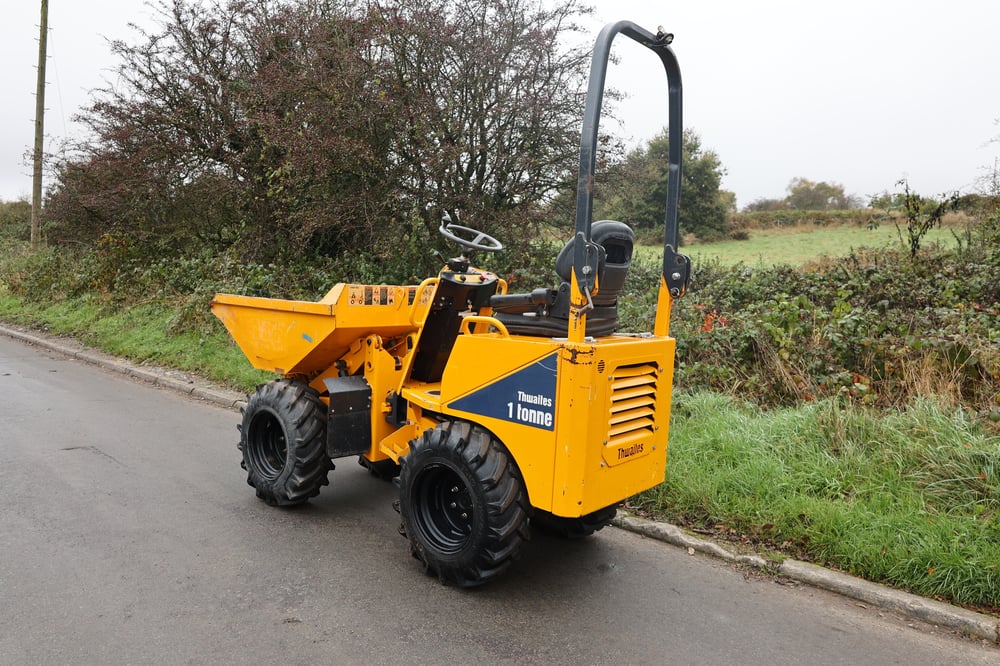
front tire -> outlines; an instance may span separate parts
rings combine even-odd
[[[248,474],[247,483],[256,489],[257,496],[271,506],[288,506],[302,504],[319,493],[321,487],[328,484],[327,474],[334,465],[326,453],[326,408],[315,389],[299,381],[287,379],[278,379],[259,387],[255,393],[248,396],[247,404],[243,411],[240,446],[243,456],[243,465]]]
[[[527,494],[519,472],[506,448],[487,430],[466,422],[444,422],[412,442],[409,453],[401,459],[400,490],[400,507],[405,531],[415,557],[422,561],[428,573],[435,574],[442,582],[464,587],[481,585],[505,571],[518,555],[523,542],[529,538]]]

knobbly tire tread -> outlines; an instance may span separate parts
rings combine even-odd
[[[532,527],[538,528],[546,532],[568,539],[580,539],[588,537],[610,524],[617,514],[617,503],[578,518],[570,518],[558,517],[548,512],[542,511],[536,509],[532,517]]]
[[[411,443],[409,453],[401,459],[400,486],[400,509],[405,534],[410,542],[411,552],[423,565],[427,573],[436,576],[442,583],[465,587],[474,587],[487,582],[504,572],[518,556],[523,543],[531,537],[528,524],[530,508],[524,484],[517,466],[503,444],[484,428],[464,421],[446,421],[424,433]],[[448,476],[449,472],[464,483],[473,510],[470,531],[450,546],[435,541],[434,528],[427,526],[438,514],[425,504],[429,484],[437,477]]]
[[[329,485],[327,475],[334,465],[326,453],[326,405],[320,400],[318,392],[301,381],[288,379],[277,379],[258,387],[256,392],[249,395],[239,430],[241,434],[239,448],[243,455],[242,466],[247,472],[247,483],[256,489],[256,495],[270,506],[292,506],[302,504],[319,493],[322,486]],[[263,440],[272,436],[283,436],[285,449],[283,461],[268,453],[268,443]],[[275,426],[280,427],[281,432],[274,431]]]

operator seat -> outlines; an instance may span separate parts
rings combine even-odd
[[[574,256],[575,236],[561,250],[555,262],[555,270],[562,282],[557,289],[537,289],[528,294],[492,295],[490,302],[494,317],[504,324],[511,334],[519,335],[553,337],[566,337],[568,333],[571,280]],[[603,220],[592,223],[591,240],[605,249],[598,264],[598,292],[592,297],[594,308],[587,313],[586,334],[595,337],[611,335],[618,328],[617,305],[631,262],[634,244],[634,234],[628,225],[617,221]]]

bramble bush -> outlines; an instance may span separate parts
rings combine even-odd
[[[31,212],[31,204],[24,199],[13,201],[0,201],[0,240],[18,240],[25,241],[29,240]]]
[[[214,294],[221,292],[312,301],[320,299],[337,282],[372,284],[415,284],[440,270],[440,260],[432,253],[435,249],[449,256],[457,251],[414,220],[408,233],[399,233],[376,248],[367,247],[333,257],[303,255],[263,264],[238,258],[236,250],[217,253],[157,255],[127,236],[106,233],[91,246],[63,245],[30,253],[25,242],[0,239],[0,290],[41,305],[85,296],[110,311],[154,302],[166,305],[175,312],[170,321],[170,332],[225,333],[211,314],[209,305]],[[512,286],[527,288],[553,279],[551,242],[540,239],[510,246],[495,255],[478,255],[475,260],[484,268],[497,271]]]
[[[766,267],[728,266],[715,262],[695,266],[689,294],[675,305],[672,330],[677,340],[677,384],[686,389],[707,389],[735,394],[764,406],[794,405],[832,396],[859,403],[885,407],[902,405],[919,396],[935,395],[951,404],[967,406],[995,420],[1000,416],[1000,282],[996,278],[1000,264],[997,214],[980,226],[977,238],[955,250],[928,248],[915,258],[896,250],[856,250],[844,259],[829,260],[809,271],[785,266]],[[640,265],[630,277],[621,315],[631,330],[647,329],[654,298],[650,288],[658,268]]]

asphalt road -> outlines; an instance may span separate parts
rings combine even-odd
[[[311,504],[292,510],[272,509],[256,499],[238,463],[236,423],[238,414],[0,337],[0,664],[223,664],[525,663],[530,664],[998,664],[1000,649],[906,621],[826,592],[749,575],[725,564],[610,527],[582,543],[537,536],[505,578],[470,592],[447,587],[422,574],[397,531],[393,485],[372,478],[351,459],[340,460],[329,487]]]

